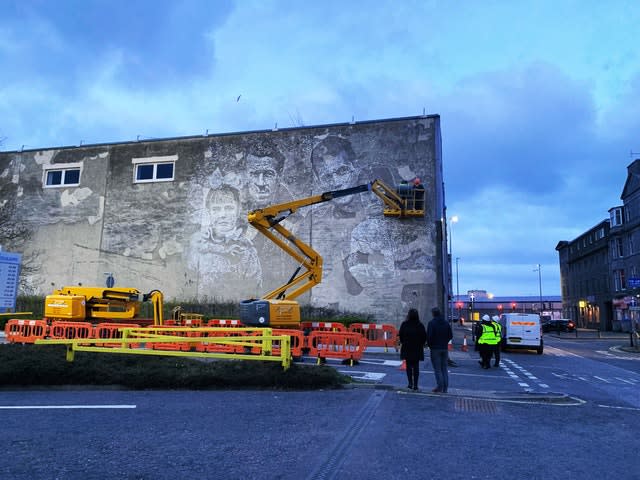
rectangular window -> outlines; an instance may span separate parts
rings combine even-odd
[[[612,227],[623,225],[622,207],[617,207],[610,210],[610,223]]]
[[[80,182],[82,163],[69,163],[67,164],[47,164],[43,166],[43,187],[48,188],[78,186]]]
[[[615,240],[616,250],[616,255],[618,258],[622,258],[624,256],[623,241],[621,237],[617,237]]]
[[[614,275],[614,287],[615,291],[619,291],[624,290],[626,289],[625,280],[624,270],[620,269],[621,270],[615,270],[613,271]]]
[[[162,156],[138,158],[133,158],[132,162],[134,166],[134,183],[162,182],[167,181],[174,181],[175,162],[179,159],[177,155],[171,155],[169,156]]]

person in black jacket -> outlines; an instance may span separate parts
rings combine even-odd
[[[424,325],[420,322],[418,311],[413,308],[408,311],[406,319],[401,325],[399,332],[399,338],[401,345],[400,355],[406,364],[406,372],[408,380],[408,388],[417,391],[418,389],[419,367],[419,362],[424,360],[424,346],[426,342],[426,331]]]
[[[433,318],[429,323],[427,329],[427,343],[430,349],[430,354],[431,362],[433,367],[437,385],[432,391],[438,393],[447,393],[448,389],[448,345],[453,336],[452,330],[450,324],[443,318],[439,308],[436,307],[431,310]]]

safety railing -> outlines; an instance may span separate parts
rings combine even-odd
[[[286,369],[290,368],[291,360],[290,337],[286,335],[274,335],[271,328],[239,328],[243,334],[235,336],[210,336],[212,327],[191,328],[187,327],[152,327],[148,328],[121,328],[122,336],[118,341],[119,347],[105,346],[113,343],[115,339],[71,339],[65,338],[37,339],[34,343],[43,345],[54,344],[67,344],[67,361],[73,361],[75,351],[120,353],[131,354],[190,357],[272,361],[278,362]],[[205,343],[216,343],[232,346],[234,352],[241,350],[245,353],[227,353],[203,351],[199,346]],[[179,344],[178,348],[157,348],[159,344]],[[197,336],[184,336],[187,334],[197,334]],[[147,348],[152,344],[154,348]]]

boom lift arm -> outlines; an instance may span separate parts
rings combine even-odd
[[[300,321],[299,304],[293,300],[322,281],[322,257],[317,251],[294,235],[281,222],[300,208],[367,191],[372,191],[385,203],[384,214],[388,216],[404,217],[424,215],[424,190],[419,183],[414,185],[402,184],[394,190],[379,179],[373,182],[345,189],[325,192],[318,195],[271,206],[249,212],[248,219],[249,223],[298,262],[299,266],[288,282],[264,295],[261,300],[253,299],[242,301],[240,307],[241,320],[244,324],[263,326],[297,326]]]

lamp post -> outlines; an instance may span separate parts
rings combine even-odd
[[[460,319],[461,315],[460,309],[459,294],[459,286],[458,267],[459,257],[456,257],[456,302],[458,315],[458,319]]]
[[[541,264],[537,263],[537,268],[532,271],[538,271],[539,291],[539,299],[540,305],[539,312],[541,315],[543,310],[542,297],[541,274]]]
[[[452,243],[452,236],[453,224],[458,222],[458,216],[453,215],[449,220],[449,263],[449,297],[452,298],[452,262],[453,258]],[[452,319],[453,307],[453,302],[451,299],[449,302],[449,323],[451,324]]]

